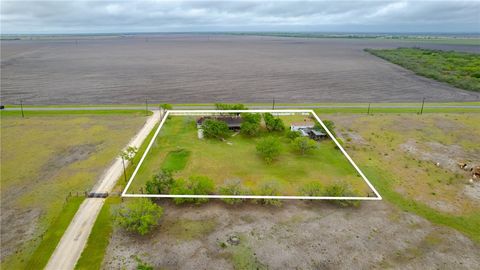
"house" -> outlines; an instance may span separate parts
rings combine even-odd
[[[208,119],[212,119],[225,122],[230,130],[238,131],[240,128],[243,121],[243,119],[239,116],[206,116],[198,119],[197,120],[197,128],[199,128],[200,129],[204,121]]]
[[[319,140],[327,137],[327,134],[324,133],[320,131],[314,129],[314,123],[312,122],[304,121],[306,122],[293,123],[291,124],[290,129],[292,131],[296,131],[300,132],[301,136],[307,137],[311,137],[310,138],[318,141]]]

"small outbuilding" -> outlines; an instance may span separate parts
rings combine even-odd
[[[296,131],[300,132],[301,136],[308,137],[309,137],[314,140],[318,140],[323,139],[327,137],[327,134],[320,131],[314,129],[314,123],[305,121],[306,122],[293,123],[291,124],[290,129],[292,131]]]

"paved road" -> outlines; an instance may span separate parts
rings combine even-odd
[[[81,205],[61,239],[50,259],[45,269],[52,270],[63,270],[74,269],[75,265],[79,258],[84,248],[96,219],[104,203],[104,199],[98,198],[87,198]],[[101,193],[106,192],[111,192],[116,182],[121,176],[123,172],[123,167],[121,158],[117,157],[107,171],[102,176],[92,191]],[[160,111],[155,111],[151,117],[149,117],[145,124],[133,139],[129,142],[128,146],[140,147],[143,142],[154,127],[160,120]]]
[[[145,107],[138,106],[120,107],[103,107],[56,107],[34,108],[24,108],[24,111],[50,111],[67,110],[65,111],[74,110],[145,110]],[[276,105],[275,109],[316,109],[349,108],[368,108],[368,105],[356,105],[351,105]],[[480,105],[431,105],[425,104],[425,109],[432,108],[473,109],[480,109]],[[398,108],[406,108],[404,109],[418,108],[422,105],[378,105],[372,104],[372,109],[379,108],[389,108],[393,109]],[[202,106],[174,106],[174,109],[184,110],[193,109],[191,110],[200,109],[213,109],[216,107],[209,105]],[[272,105],[255,105],[247,107],[251,109],[271,109]],[[5,108],[4,111],[20,111],[20,108]],[[157,108],[149,107],[150,110],[154,110]]]

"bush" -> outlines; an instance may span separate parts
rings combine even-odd
[[[165,110],[172,110],[173,108],[174,107],[170,104],[164,103],[165,104],[161,104],[160,107],[161,108]]]
[[[174,183],[174,180],[170,171],[166,170],[161,170],[158,174],[154,175],[153,179],[146,182],[146,192],[149,194],[168,194],[170,190],[170,189]]]
[[[241,128],[241,133],[248,136],[256,136],[258,135],[260,131],[260,127],[261,117],[259,114],[243,113],[242,116],[243,121],[240,128]]]
[[[286,137],[290,140],[292,141],[297,138],[301,136],[301,133],[298,131],[294,131],[288,130],[286,133]]]
[[[353,197],[357,195],[352,191],[350,186],[344,183],[340,183],[342,184],[334,184],[326,187],[323,193],[324,196],[331,197]],[[360,201],[356,200],[330,200],[330,202],[334,203],[343,207],[353,206],[357,207],[360,203]]]
[[[274,183],[267,183],[263,185],[262,185],[260,189],[259,191],[258,189],[257,195],[262,196],[279,196],[278,186]],[[278,199],[255,199],[254,202],[257,203],[265,205],[281,206],[282,204],[280,200]]]
[[[220,195],[245,195],[247,192],[243,189],[239,180],[236,180],[232,181],[226,182],[224,186],[220,187],[219,191]],[[229,204],[236,204],[240,203],[244,201],[244,199],[240,198],[222,198],[221,200]]]
[[[182,179],[177,179],[171,189],[170,194],[179,195],[206,195],[214,193],[214,184],[213,180],[205,176],[192,176],[186,181]],[[173,199],[176,204],[189,203],[194,203],[199,204],[203,203],[208,202],[208,198],[183,198],[179,197]]]
[[[333,121],[329,120],[324,120],[322,121],[327,128],[332,134],[334,136],[336,136],[334,129],[335,129],[335,125]],[[318,123],[315,123],[314,128],[316,130],[324,133],[327,134],[327,133],[323,127],[322,127],[320,123],[316,122]]]
[[[268,137],[260,140],[257,145],[256,149],[258,153],[267,163],[271,163],[272,162],[279,156],[280,152],[280,144],[278,140],[276,138],[272,137]]]
[[[267,130],[270,132],[280,132],[285,130],[285,126],[283,122],[280,118],[276,118],[270,113],[264,113],[263,116]]]
[[[215,103],[215,106],[217,110],[247,110],[248,108],[243,104],[229,104],[219,103]]]
[[[117,211],[115,220],[118,225],[127,231],[137,233],[141,235],[144,235],[151,231],[153,227],[157,225],[163,213],[163,209],[159,206],[154,203],[150,200],[146,198],[140,198],[132,201],[124,205]]]
[[[224,139],[230,135],[230,131],[227,124],[225,122],[213,119],[207,119],[203,122],[202,126],[203,132],[204,137],[208,138],[223,139]]]
[[[306,137],[297,137],[297,138],[293,140],[293,145],[296,150],[302,154],[300,155],[304,155],[312,150],[317,148],[317,144],[316,141]]]
[[[305,185],[304,185],[300,192],[303,196],[307,196],[318,197],[323,195],[323,188],[321,184],[317,182],[312,182]]]

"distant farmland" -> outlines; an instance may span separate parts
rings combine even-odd
[[[157,35],[153,36],[138,36],[94,38],[65,38],[3,41],[1,49],[1,99],[4,104],[18,103],[21,97],[28,104],[81,104],[142,103],[147,96],[151,102],[192,103],[217,102],[269,102],[274,98],[279,102],[386,102],[419,101],[424,97],[429,101],[480,101],[480,93],[464,91],[432,80],[417,76],[412,72],[384,61],[363,51],[364,48],[395,48],[401,46],[419,46],[429,48],[450,50],[479,51],[479,46],[430,44],[423,42],[400,43],[392,40],[322,39],[240,36],[198,35]]]

